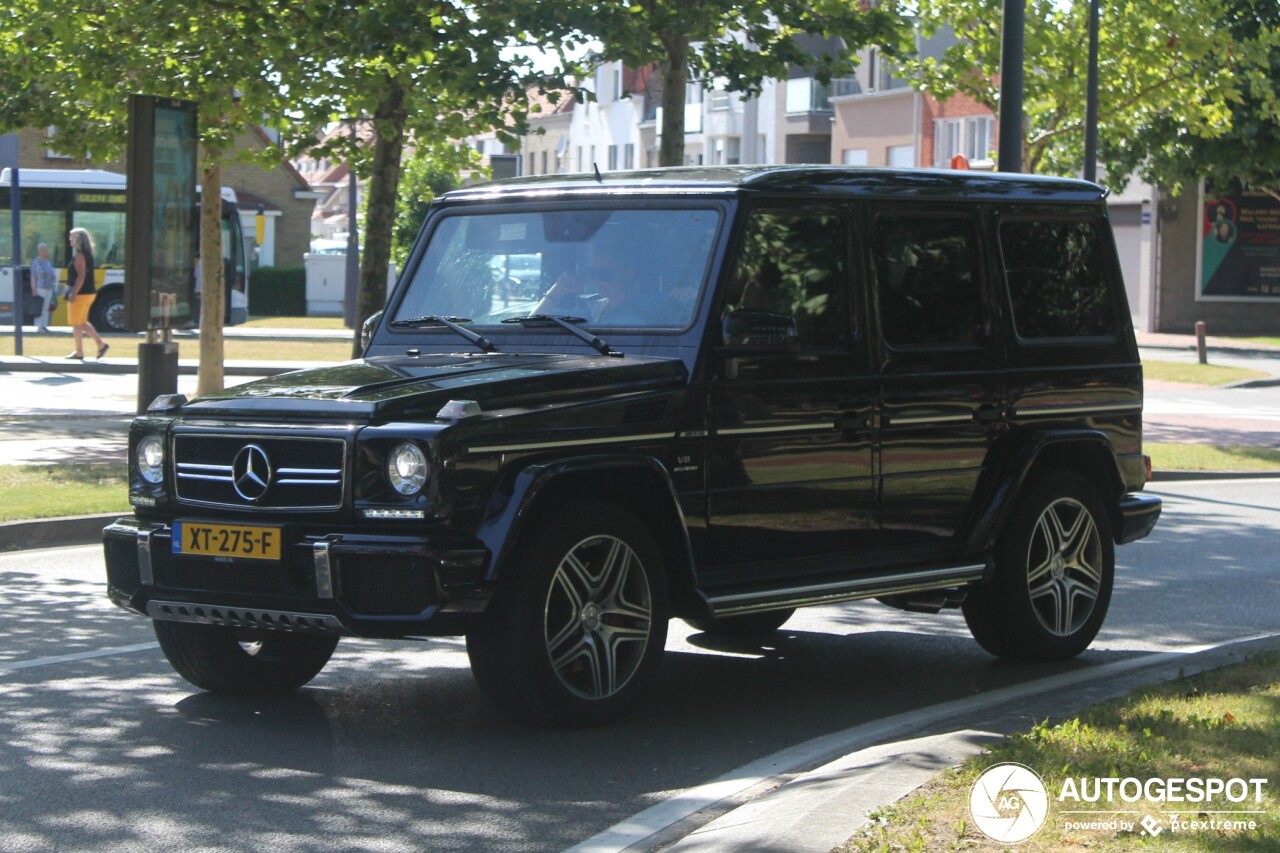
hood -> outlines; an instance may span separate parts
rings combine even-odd
[[[619,391],[629,392],[684,384],[687,380],[685,365],[676,359],[582,355],[499,353],[466,353],[384,356],[285,373],[207,395],[183,406],[187,416],[242,414],[259,418],[273,414],[382,420],[405,417],[430,418],[449,399],[476,400],[485,411]]]

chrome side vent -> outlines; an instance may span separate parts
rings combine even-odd
[[[665,398],[627,404],[622,419],[624,425],[630,425],[648,423],[660,421],[666,416],[668,402]]]

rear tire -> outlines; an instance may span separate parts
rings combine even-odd
[[[123,292],[120,288],[114,287],[98,291],[93,304],[90,308],[90,322],[98,332],[123,332],[127,331]]]
[[[158,620],[153,623],[161,649],[177,673],[196,687],[216,693],[243,695],[259,695],[290,692],[306,684],[323,669],[337,646],[338,637],[263,631],[245,640],[230,627]]]
[[[479,626],[467,635],[467,648],[475,680],[488,698],[509,717],[532,724],[563,728],[594,726],[614,720],[631,708],[655,678],[667,634],[668,608],[663,559],[651,535],[629,512],[613,504],[584,502],[565,507],[522,542],[520,564],[506,565],[495,597]]]
[[[752,637],[765,636],[778,630],[795,612],[794,608],[730,616],[713,616],[683,620],[689,625],[709,635],[724,637]]]
[[[1063,469],[1048,469],[1017,498],[1017,505],[997,545],[995,578],[989,585],[972,588],[961,607],[974,639],[987,651],[1000,657],[1029,661],[1057,661],[1071,658],[1082,652],[1096,637],[1107,612],[1114,582],[1114,542],[1109,519],[1094,487],[1082,475]]]

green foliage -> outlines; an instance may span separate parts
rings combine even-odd
[[[396,214],[392,238],[392,261],[402,269],[421,228],[429,205],[436,197],[457,187],[459,182],[457,169],[430,155],[417,155],[409,159],[402,174],[396,206]]]
[[[1223,138],[1232,131],[1235,111],[1251,93],[1261,98],[1256,106],[1274,108],[1274,94],[1266,76],[1272,62],[1268,52],[1277,39],[1275,27],[1243,28],[1232,26],[1240,5],[1262,7],[1264,0],[1155,0],[1143,3],[1101,0],[1099,84],[1099,150],[1110,183],[1122,186],[1135,171],[1154,181],[1176,186],[1199,167],[1189,158],[1173,169],[1170,156],[1154,156],[1169,147],[1170,136],[1201,140]],[[1026,7],[1024,169],[1032,173],[1078,175],[1082,165],[1087,64],[1087,3],[1029,0]],[[919,56],[905,63],[904,69],[920,88],[943,100],[960,91],[998,113],[1002,0],[919,0],[920,27],[926,37],[952,29],[959,40],[939,57]]]
[[[290,317],[306,315],[305,270],[303,266],[283,267],[264,267],[253,270],[251,277],[249,313],[253,316]]]

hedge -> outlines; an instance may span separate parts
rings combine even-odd
[[[250,281],[249,312],[251,316],[305,316],[307,312],[305,270],[303,266],[261,267],[252,271]]]

